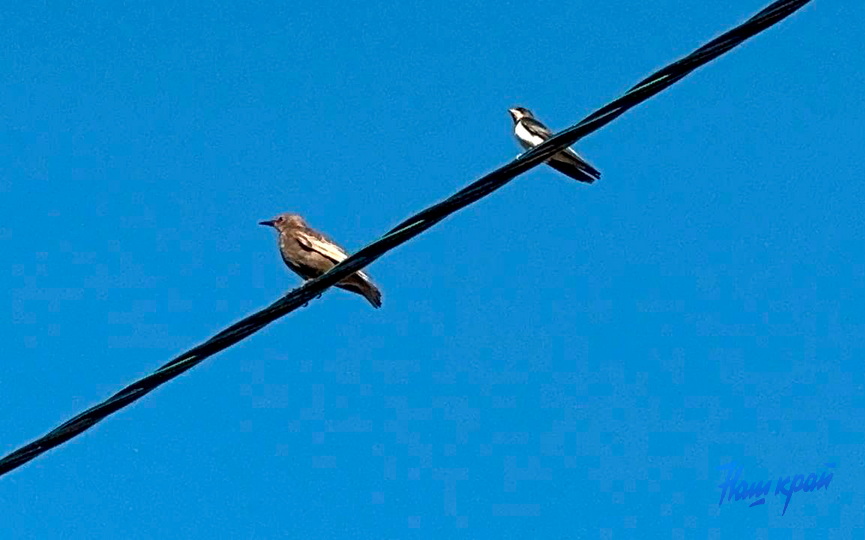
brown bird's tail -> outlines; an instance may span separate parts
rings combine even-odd
[[[379,289],[373,283],[362,278],[356,275],[352,275],[337,284],[337,286],[344,289],[361,295],[365,297],[373,307],[380,308],[382,304],[382,295]]]

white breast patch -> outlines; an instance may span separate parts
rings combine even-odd
[[[521,121],[515,125],[515,134],[521,144],[525,148],[530,148],[542,143],[545,139],[528,131]]]

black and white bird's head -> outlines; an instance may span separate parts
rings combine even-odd
[[[525,108],[521,107],[513,107],[508,110],[515,124],[519,122],[522,118],[534,118],[534,117],[531,111]]]
[[[260,225],[269,226],[279,230],[294,228],[304,228],[308,227],[304,219],[298,214],[288,212],[279,215],[271,220],[263,221],[259,223]]]

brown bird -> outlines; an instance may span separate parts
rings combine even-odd
[[[325,235],[310,228],[300,215],[293,213],[284,213],[271,220],[259,222],[263,225],[270,226],[277,229],[280,252],[285,263],[291,270],[306,280],[320,276],[348,257],[347,253],[338,245]],[[376,308],[382,307],[381,292],[364,272],[359,271],[338,282],[336,286],[363,296]]]

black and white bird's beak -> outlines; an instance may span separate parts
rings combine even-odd
[[[260,225],[274,227],[275,225],[275,221],[273,220],[265,220],[267,221],[263,221],[259,222]]]

